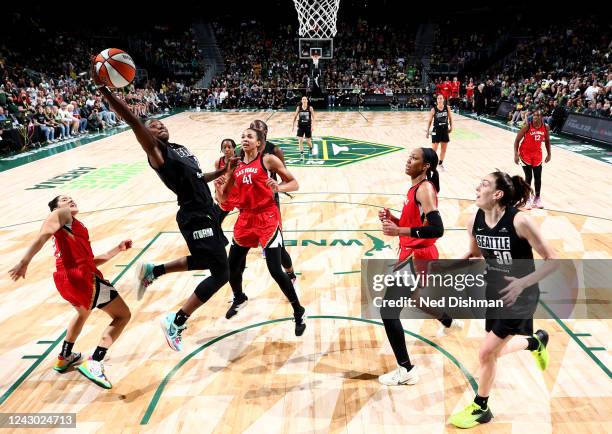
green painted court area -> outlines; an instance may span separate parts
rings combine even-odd
[[[281,148],[285,155],[285,162],[288,166],[305,167],[338,167],[398,151],[405,149],[400,147],[363,141],[332,136],[312,137],[313,151],[309,156],[308,145],[304,139],[304,158],[300,159],[300,153],[298,147],[298,141],[297,137],[290,137],[272,138],[268,140]]]

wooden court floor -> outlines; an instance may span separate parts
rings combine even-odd
[[[470,402],[478,370],[478,347],[484,335],[483,321],[471,320],[463,332],[437,339],[437,323],[430,320],[403,321],[410,354],[420,369],[421,381],[413,387],[386,388],[377,382],[377,376],[394,368],[394,359],[380,323],[360,318],[360,259],[374,254],[393,258],[397,241],[382,235],[376,214],[381,206],[400,210],[410,182],[403,170],[410,149],[428,144],[425,133],[426,112],[318,112],[313,136],[323,138],[311,163],[290,167],[301,185],[293,199],[283,198],[282,209],[285,239],[299,276],[299,294],[310,318],[303,338],[294,337],[290,307],[268,274],[260,251],[251,250],[243,283],[250,304],[230,321],[223,318],[232,294],[228,284],[190,319],[182,353],[170,351],[157,324],[161,314],[176,310],[207,272],[168,274],[155,282],[141,303],[135,300],[133,275],[138,261],[165,262],[188,253],[175,222],[176,200],[146,163],[144,154],[130,130],[11,170],[0,173],[4,193],[0,198],[0,326],[4,336],[0,343],[0,413],[76,412],[78,432],[319,433],[413,433],[455,432],[446,422],[449,415]],[[502,358],[490,402],[495,419],[472,432],[596,433],[612,431],[610,320],[558,320],[536,320],[536,327],[550,331],[551,366],[542,374],[526,351]],[[47,202],[58,194],[71,194],[81,210],[80,218],[89,229],[94,252],[105,251],[127,237],[134,240],[134,247],[101,267],[105,277],[114,282],[133,312],[131,322],[106,357],[106,370],[115,387],[106,392],[72,371],[60,375],[51,369],[73,309],[57,295],[51,275],[55,265],[49,244],[31,262],[26,281],[11,282],[6,272],[21,256],[48,213]],[[542,173],[545,209],[531,211],[561,258],[572,259],[612,259],[612,212],[609,205],[610,165],[553,146],[553,157]],[[481,177],[497,168],[516,174],[522,171],[512,162],[513,133],[457,115],[441,180],[440,209],[447,232],[438,244],[442,258],[453,258],[467,249],[466,221],[474,212],[474,190]],[[293,113],[182,113],[165,119],[172,141],[188,146],[206,169],[220,156],[219,144],[226,136],[236,139],[254,118],[267,121],[271,138],[290,138]],[[92,314],[75,346],[75,351],[92,352],[108,319],[102,312]],[[233,213],[223,222],[229,238],[236,217]]]

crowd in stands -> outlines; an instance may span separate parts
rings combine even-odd
[[[102,37],[75,30],[75,32],[43,26],[44,20],[30,15],[15,13],[5,16],[9,28],[30,28],[35,34],[30,36],[37,44],[32,44],[23,39],[23,35],[13,32],[2,33],[0,56],[0,155],[23,151],[56,142],[70,140],[118,126],[124,123],[107,105],[89,78],[90,57],[92,53],[110,46],[124,46],[129,43],[122,38],[120,29],[110,27],[105,29]],[[142,118],[179,106],[188,106],[192,97],[190,88],[180,81],[186,75],[168,78],[168,74],[162,74],[123,88],[120,94],[132,110]],[[178,59],[194,59],[193,35],[179,33],[175,40],[168,37],[168,32],[163,42],[163,52]],[[137,64],[146,67],[148,63],[132,51],[131,55],[138,59]],[[194,73],[199,78],[200,70]],[[200,68],[197,61],[195,68]]]
[[[545,120],[553,131],[559,131],[568,112],[580,113],[591,116],[611,118],[612,90],[612,33],[595,20],[576,19],[562,25],[536,26],[532,29],[523,29],[529,36],[523,38],[514,52],[484,75],[472,79],[473,95],[467,90],[470,79],[463,79],[461,95],[463,107],[476,111],[478,115],[493,114],[500,101],[506,101],[514,106],[508,115],[508,122],[514,125],[521,125],[535,108],[541,109]]]
[[[298,58],[298,39],[296,26],[279,23],[272,25],[252,21],[237,23],[214,23],[216,37],[225,61],[225,70],[214,78],[204,99],[206,108],[240,108],[244,107],[273,108],[296,104],[303,93],[310,88],[312,60]],[[404,92],[421,84],[420,69],[409,61],[414,51],[414,36],[405,29],[390,24],[375,25],[361,19],[357,25],[338,22],[338,35],[334,39],[333,59],[320,60],[320,67],[323,72],[322,86],[330,95],[330,106],[347,105],[351,95],[369,93],[391,95]]]

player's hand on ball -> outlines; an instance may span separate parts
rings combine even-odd
[[[389,236],[398,236],[399,234],[399,227],[393,222],[389,220],[384,220],[383,223],[383,234]]]
[[[125,251],[131,248],[133,243],[132,244],[132,240],[127,239],[129,240],[125,240],[119,243],[118,247],[120,251]]]
[[[270,178],[268,178],[267,182],[266,180],[266,185],[275,193],[279,192],[279,184],[274,180]]]
[[[104,84],[100,79],[95,69],[95,60],[96,56],[91,56],[90,69],[90,75],[95,85],[99,87],[103,87],[105,85]]]
[[[10,270],[9,269],[9,274],[12,280],[16,281],[21,277],[25,279],[28,263],[27,263],[22,260],[15,266]]]

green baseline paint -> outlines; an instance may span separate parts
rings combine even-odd
[[[287,321],[292,321],[293,317],[266,321],[254,324],[238,329],[234,330],[212,339],[197,348],[178,362],[164,378],[157,388],[140,422],[141,425],[147,425],[162,395],[164,390],[171,379],[178,371],[182,367],[197,354],[216,343],[226,338],[250,329],[276,323]],[[404,333],[422,341],[439,351],[461,370],[475,393],[477,390],[477,384],[474,378],[469,372],[455,357],[442,347],[422,336],[404,329]],[[384,325],[380,322],[356,317],[325,315],[313,315],[306,317],[310,319],[330,319],[356,321],[378,325]]]

